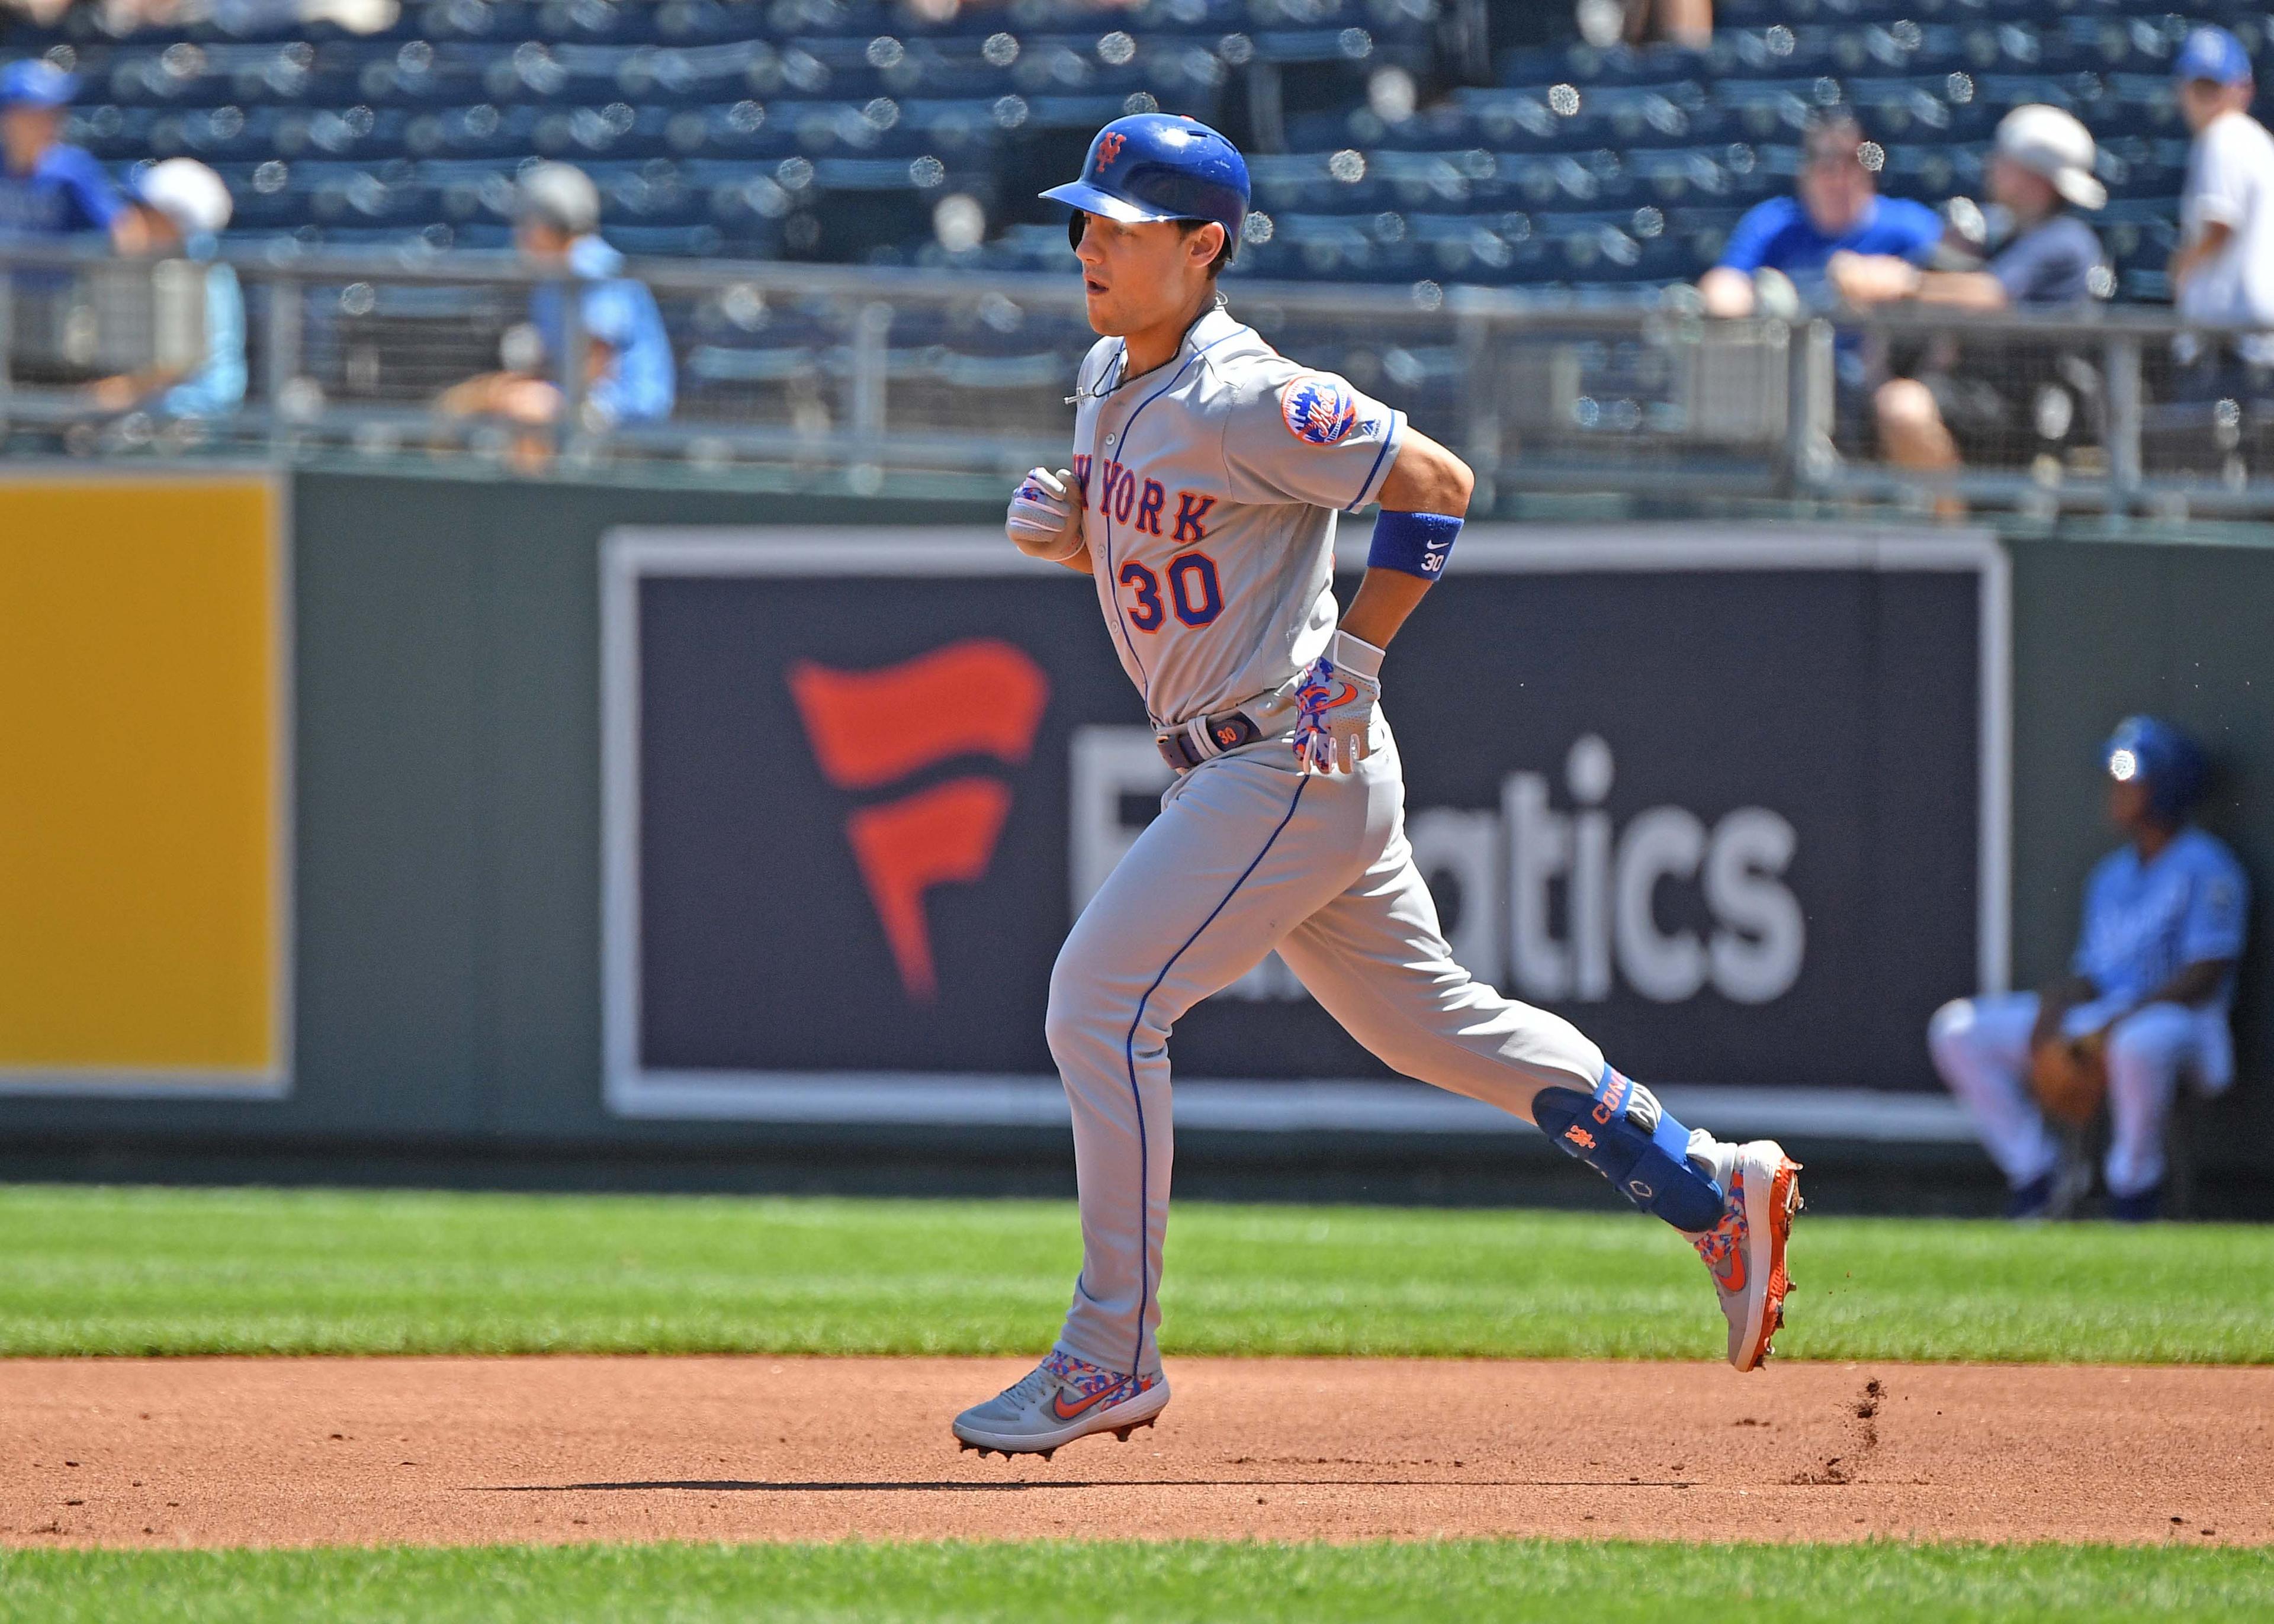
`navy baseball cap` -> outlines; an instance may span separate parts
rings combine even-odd
[[[2173,77],[2180,80],[2209,80],[2225,86],[2255,81],[2252,60],[2235,34],[2221,27],[2207,26],[2195,28],[2187,36],[2173,63]]]
[[[14,61],[0,70],[0,107],[20,106],[57,108],[69,104],[78,90],[77,78],[43,60],[34,58]]]

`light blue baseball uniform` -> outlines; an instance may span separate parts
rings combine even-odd
[[[2110,1192],[2124,1197],[2154,1189],[2165,1174],[2164,1133],[2178,1086],[2184,1078],[2206,1092],[2222,1091],[2233,1079],[2233,1054],[2228,1017],[2235,980],[2231,971],[2212,997],[2199,1005],[2141,1002],[2191,964],[2239,958],[2244,944],[2248,898],[2248,878],[2230,849],[2207,832],[2187,825],[2148,862],[2128,844],[2101,859],[2086,881],[2081,930],[2070,967],[2095,987],[2095,997],[2066,1011],[2062,1030],[2071,1037],[2106,1028],[2111,1139],[2104,1171]],[[1931,1055],[1946,1084],[1969,1107],[1988,1153],[2018,1189],[2053,1171],[2063,1152],[2029,1087],[2029,1043],[2041,1005],[2037,993],[2014,993],[1956,1000],[1938,1011],[1928,1029]]]
[[[2230,849],[2215,837],[2192,825],[2181,829],[2152,861],[2144,862],[2129,844],[2105,856],[2092,869],[2085,886],[2082,927],[2072,972],[2093,981],[2102,999],[2134,1004],[2193,963],[2238,958],[2243,946],[2248,897],[2248,877]],[[2231,972],[2215,1002],[2223,1014],[2232,1002],[2234,979]]]

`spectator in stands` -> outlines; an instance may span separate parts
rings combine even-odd
[[[1916,201],[1879,197],[1876,178],[1885,162],[1884,151],[1866,136],[1851,115],[1836,110],[1812,119],[1805,133],[1795,197],[1769,199],[1748,211],[1733,229],[1720,261],[1698,284],[1707,314],[1728,317],[1747,316],[1756,310],[1756,274],[1771,270],[1788,279],[1803,299],[1816,303],[1822,296],[1825,268],[1834,254],[1844,251],[1924,264],[1933,255],[1945,236],[1943,222],[1934,209]]]
[[[0,10],[15,12],[24,17],[36,27],[51,28],[59,22],[77,0],[0,0]]]
[[[1656,39],[1695,51],[1710,49],[1713,34],[1713,0],[1624,0],[1622,34],[1627,43],[1640,44]]]
[[[226,0],[225,26],[238,34],[253,34],[279,26],[330,22],[351,33],[370,34],[392,26],[401,14],[400,0]],[[101,31],[117,39],[145,28],[173,27],[203,21],[216,9],[211,0],[0,0],[0,12],[20,12],[38,27],[53,28],[76,4],[98,12]]]
[[[148,407],[173,417],[210,417],[228,414],[242,403],[246,387],[245,319],[242,292],[232,267],[208,262],[205,267],[204,358],[196,367],[173,366],[102,379],[89,387],[97,408],[113,412]],[[234,208],[227,186],[213,169],[192,159],[176,157],[152,165],[135,184],[129,207],[138,212],[148,253],[210,262]]]
[[[2072,305],[2105,296],[2112,284],[2102,245],[2091,229],[2069,208],[2096,210],[2106,203],[2106,190],[2095,177],[2096,143],[2085,126],[2067,112],[2043,104],[2012,109],[1999,124],[1987,175],[1990,195],[2013,220],[2011,234],[1984,270],[1931,270],[1894,255],[1837,252],[1827,263],[1827,282],[1848,304],[1861,306],[1906,299],[1956,310],[1994,312],[2019,305]],[[1954,344],[1946,355],[1931,355],[1914,377],[1889,379],[1874,392],[1880,442],[1890,462],[1921,470],[1954,470],[1962,461],[1956,434],[1977,440],[2029,432],[2037,390],[2064,387],[2047,365],[2003,365],[1993,378],[1961,369]],[[2089,379],[2069,380],[2069,387],[2097,387]]]
[[[50,238],[94,232],[106,233],[123,252],[141,249],[139,222],[127,208],[95,158],[59,139],[64,111],[78,89],[77,79],[41,59],[24,59],[0,67],[0,241]]]
[[[2090,1186],[2090,1169],[2068,1159],[2028,1082],[2034,1056],[2047,1046],[2091,1037],[2104,1045],[2111,1138],[2104,1169],[2112,1216],[2135,1221],[2157,1216],[2165,1169],[2165,1130],[2182,1081],[2207,1094],[2225,1090],[2233,1076],[2228,1013],[2245,933],[2248,881],[2230,849],[2187,820],[2204,775],[2201,753],[2180,730],[2150,717],[2125,719],[2101,749],[2111,817],[2128,842],[2097,863],[2086,883],[2082,928],[2069,976],[2037,993],[1988,995],[1946,1004],[1929,1023],[1929,1050],[1942,1080],[1971,1109],[1985,1146],[2012,1185],[2011,1217],[2063,1217]]]
[[[565,267],[579,279],[576,306],[585,347],[584,412],[588,425],[603,429],[667,419],[674,401],[674,372],[671,349],[656,301],[644,284],[620,274],[623,257],[597,234],[600,197],[590,177],[570,165],[545,162],[533,168],[521,182],[516,202],[516,243],[526,262],[540,268]],[[437,405],[451,415],[494,417],[532,426],[556,423],[563,410],[562,394],[555,381],[567,327],[564,290],[558,283],[537,287],[531,295],[530,319],[545,352],[536,362],[471,378],[444,393]]]
[[[2208,323],[2274,325],[2274,137],[2248,112],[2255,94],[2255,78],[2248,55],[2234,35],[2219,27],[2200,27],[2188,35],[2174,62],[2180,106],[2195,138],[2181,204],[2181,243],[2168,264],[2175,302],[2181,315]],[[2274,335],[2242,338],[2231,359],[2211,345],[2183,357],[2196,363],[2187,389],[2199,398],[2268,393],[2269,368],[2274,368]]]

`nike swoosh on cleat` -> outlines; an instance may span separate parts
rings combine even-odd
[[[1064,1391],[1053,1395],[1051,1406],[1054,1416],[1060,1420],[1071,1420],[1078,1417],[1100,1402],[1120,1391],[1127,1384],[1124,1383],[1104,1388],[1082,1399],[1080,1402],[1070,1408],[1065,1405]]]
[[[1736,1292],[1745,1289],[1747,1276],[1742,1246],[1732,1246],[1725,1256],[1725,1265],[1710,1270],[1719,1287],[1727,1291]]]

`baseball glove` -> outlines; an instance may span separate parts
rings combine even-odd
[[[2048,1117],[2071,1125],[2084,1126],[2097,1116],[2106,1095],[2107,1085],[2104,1036],[2096,1032],[2074,1039],[2055,1039],[2038,1047],[2033,1053],[2030,1074],[2031,1090]]]

